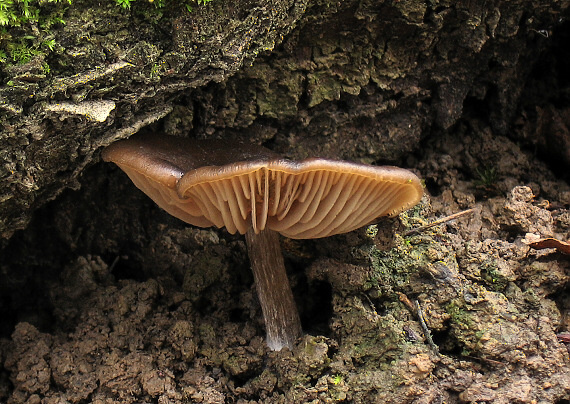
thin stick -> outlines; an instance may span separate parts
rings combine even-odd
[[[404,236],[407,236],[425,231],[425,230],[438,225],[458,218],[471,213],[475,210],[472,208],[470,209],[453,214],[437,220],[429,224],[412,229],[409,230],[404,233]]]
[[[417,316],[425,336],[429,344],[438,356],[440,356],[439,349],[437,345],[434,342],[432,338],[431,333],[425,321],[422,309],[421,308],[418,300],[414,301]]]

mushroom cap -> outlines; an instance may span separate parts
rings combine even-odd
[[[392,216],[417,204],[423,195],[423,189],[417,176],[407,170],[390,166],[372,166],[356,163],[317,158],[312,158],[297,162],[284,159],[272,151],[256,145],[215,140],[199,140],[160,135],[139,135],[111,144],[102,152],[103,159],[115,163],[128,174],[132,181],[161,207],[172,215],[190,224],[201,227],[225,227],[232,234],[236,232],[244,234],[251,228],[257,233],[267,228],[294,239],[318,238],[348,232],[370,223],[380,216]]]

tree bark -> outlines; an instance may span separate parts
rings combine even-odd
[[[98,149],[150,126],[175,134],[203,137],[241,137],[259,143],[270,143],[273,149],[290,157],[335,157],[371,163],[397,163],[418,150],[426,137],[433,131],[446,131],[467,115],[489,112],[489,123],[496,134],[509,134],[521,98],[528,103],[527,119],[548,136],[548,116],[555,116],[557,138],[538,142],[530,132],[525,141],[554,146],[550,149],[564,150],[569,141],[563,111],[536,112],[537,96],[564,97],[565,81],[550,80],[564,75],[550,70],[544,75],[548,88],[539,85],[529,98],[522,95],[534,65],[551,48],[565,46],[560,33],[567,29],[568,1],[495,0],[482,2],[349,0],[340,2],[277,0],[213,1],[188,13],[165,12],[160,19],[151,2],[133,2],[129,12],[110,1],[77,0],[64,12],[65,25],[55,25],[49,30],[56,42],[54,51],[40,55],[23,65],[8,62],[0,69],[0,239],[6,239],[27,225],[34,211],[69,187],[78,189],[85,168],[99,160]],[[32,24],[8,29],[13,41],[44,33]],[[547,62],[548,69],[564,69],[564,63]]]

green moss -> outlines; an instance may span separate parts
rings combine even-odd
[[[478,179],[474,181],[475,185],[486,188],[490,188],[495,186],[498,180],[497,172],[495,167],[486,167],[481,169],[477,166],[476,171]]]
[[[6,47],[6,49],[9,54],[12,61],[18,64],[24,64],[29,62],[33,57],[42,54],[39,50],[34,47],[30,47],[25,40],[21,40],[17,42],[9,43]]]
[[[62,3],[71,4],[71,0],[51,0],[47,2],[46,1],[32,0],[0,0],[0,26],[19,27],[29,23],[37,23],[41,24],[40,28],[49,28],[49,25],[53,23],[55,16],[51,14],[45,14],[44,11],[48,9],[48,7],[58,3]],[[49,6],[45,3],[51,3]]]
[[[395,237],[395,247],[388,251],[381,251],[374,248],[370,253],[372,268],[369,279],[365,286],[373,292],[377,292],[372,294],[378,296],[405,290],[410,281],[410,277],[421,269],[429,264],[430,260],[428,253],[428,249],[431,243],[430,239],[418,236],[404,237],[397,235]]]
[[[55,30],[66,24],[65,15],[73,6],[72,0],[0,0],[0,66],[12,64],[17,65],[28,63],[36,57],[46,58],[49,54],[61,48],[56,41]],[[197,5],[203,6],[213,0],[186,0],[182,1],[152,0],[136,1],[137,5],[132,10],[158,24],[167,6],[171,8],[171,13],[176,14],[190,10]],[[126,10],[130,10],[134,0],[109,0]],[[49,73],[52,69],[44,69]]]
[[[492,262],[486,262],[481,265],[481,273],[482,277],[492,290],[499,291],[503,291],[508,284],[508,280],[501,274],[496,265]]]
[[[57,45],[52,33],[52,28],[65,23],[63,16],[67,8],[71,4],[72,0],[52,0],[48,1],[32,0],[0,0],[0,64],[12,63],[17,64],[23,64],[27,63],[36,56],[43,55],[53,51]]]
[[[447,313],[449,314],[452,325],[453,325],[461,329],[469,329],[472,325],[472,321],[471,316],[468,311],[462,303],[459,300],[455,299],[449,303],[446,308]]]
[[[343,376],[338,374],[332,377],[332,382],[335,386],[341,384],[343,381]]]

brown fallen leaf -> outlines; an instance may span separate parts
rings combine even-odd
[[[557,335],[558,340],[565,343],[570,343],[570,332],[564,332]]]
[[[570,255],[570,243],[566,242],[553,238],[544,238],[540,239],[527,243],[530,247],[535,249],[556,248],[560,252]]]

